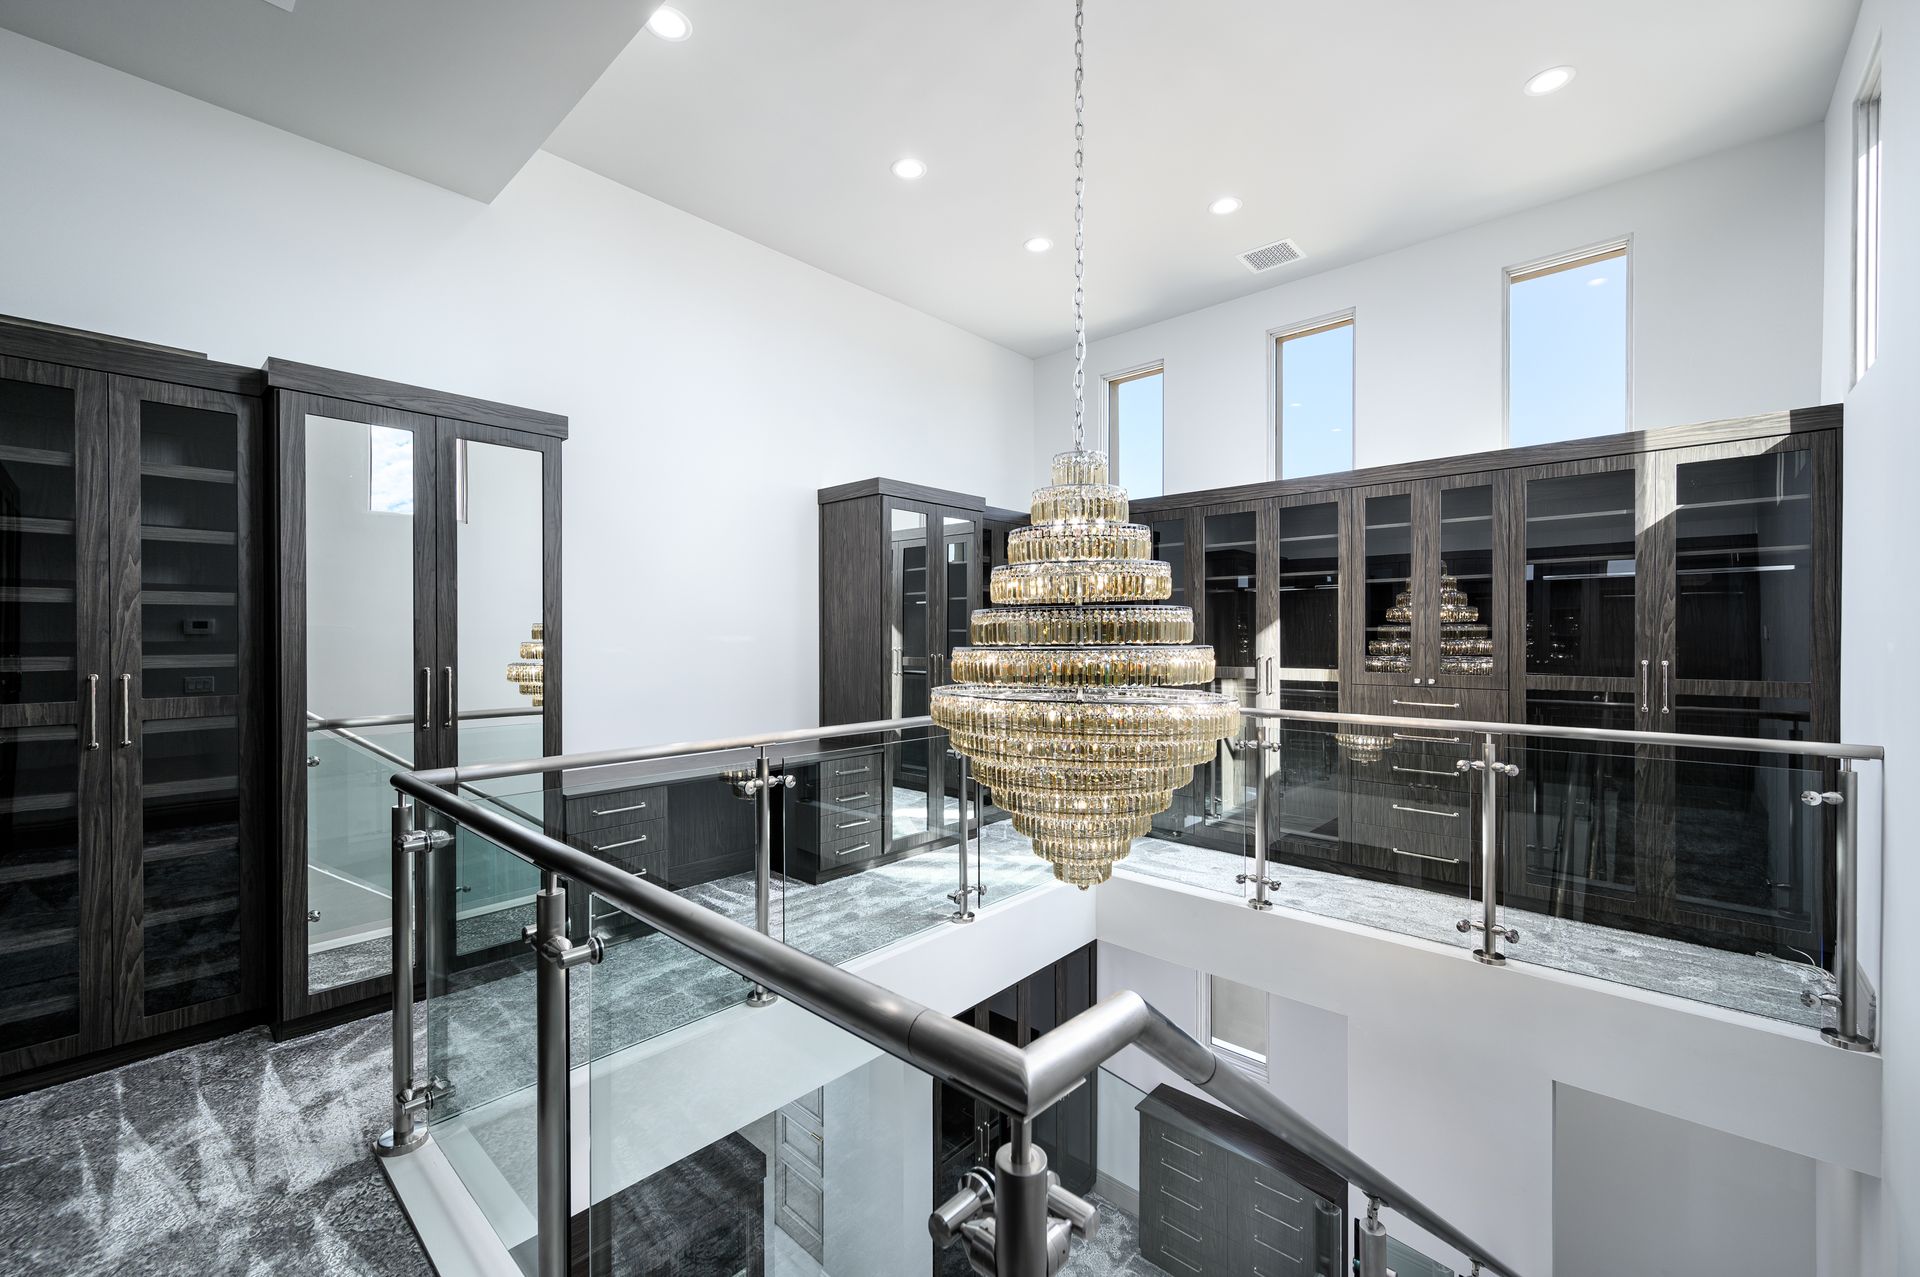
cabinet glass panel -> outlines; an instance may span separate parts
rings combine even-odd
[[[386,780],[395,769],[412,766],[419,673],[415,664],[414,608],[415,440],[413,431],[308,415],[305,426],[308,791],[307,811],[309,988],[320,989],[379,975],[390,969],[391,788]],[[397,719],[346,727],[338,720]]]
[[[1186,573],[1186,520],[1176,517],[1148,523],[1152,540],[1152,558],[1170,564],[1172,587],[1168,603],[1175,605],[1188,605]]]
[[[1520,849],[1519,882],[1511,868],[1506,902],[1564,917],[1583,917],[1589,911],[1602,913],[1613,899],[1633,896],[1640,877],[1636,835],[1636,751],[1632,745],[1544,738],[1521,738],[1520,773],[1506,787],[1510,804],[1509,846]],[[1527,692],[1526,720],[1531,724],[1622,731],[1636,730],[1637,712],[1632,693]]]
[[[1282,507],[1276,512],[1279,552],[1274,566],[1278,574],[1280,666],[1286,670],[1334,670],[1339,665],[1339,507],[1334,501],[1316,504]]]
[[[1808,450],[1785,450],[1765,455],[1684,463],[1676,466],[1676,678],[1805,682],[1811,678],[1813,460]]]
[[[890,642],[892,665],[893,717],[914,717],[928,714],[934,634],[929,517],[924,511],[892,508],[888,511],[890,542]],[[929,798],[935,774],[933,748],[924,734],[915,733],[901,742],[893,760],[893,810],[897,816],[916,811],[922,814],[918,829],[924,835],[932,826]]]
[[[0,1054],[35,1043],[71,1036],[78,1031],[79,897],[79,794],[81,749],[76,726],[0,728]]]
[[[70,389],[0,378],[0,704],[68,703],[77,700],[76,643],[76,535],[75,396]]]
[[[944,642],[940,650],[943,658],[949,658],[954,648],[969,643],[969,619],[973,608],[971,587],[975,548],[975,526],[972,521],[948,516],[942,518],[945,547]],[[945,682],[947,672],[943,669],[940,675]]]
[[[1636,617],[1636,474],[1631,469],[1594,474],[1530,480],[1526,490],[1525,543],[1526,669],[1530,673],[1594,677],[1629,677],[1633,672]]]
[[[140,405],[141,694],[148,699],[238,694],[239,651],[238,572],[239,495],[237,483],[238,421],[234,414],[146,401]]]
[[[1282,721],[1268,728],[1281,745],[1278,753],[1270,755],[1273,849],[1288,855],[1337,860],[1340,854],[1340,831],[1345,781],[1341,755],[1335,743],[1336,724]],[[1333,713],[1339,710],[1339,686],[1333,683],[1286,680],[1279,687],[1280,709]]]
[[[1681,906],[1744,915],[1784,942],[1817,954],[1816,916],[1823,831],[1827,823],[1821,810],[1800,803],[1801,792],[1825,790],[1816,760],[1792,756],[1715,750],[1675,750],[1672,760],[1674,887]],[[1809,707],[1805,701],[1751,697],[1680,697],[1675,697],[1674,732],[1790,741],[1811,739]],[[1722,928],[1699,937],[1705,943],[1754,948],[1735,931]]]
[[[141,849],[143,892],[144,1010],[148,1016],[237,994],[241,986],[239,728],[235,717],[150,720],[142,724]]]
[[[1404,494],[1367,497],[1363,506],[1363,602],[1366,651],[1365,669],[1380,673],[1409,673],[1415,669],[1411,607],[1413,548],[1412,495]]]
[[[1252,512],[1206,515],[1202,527],[1205,588],[1206,641],[1214,647],[1217,677],[1212,687],[1248,706],[1254,705],[1258,687],[1257,676],[1259,618],[1257,568],[1257,516]],[[1252,751],[1236,752],[1224,742],[1216,745],[1214,764],[1196,773],[1196,781],[1204,781],[1203,813],[1205,821],[1230,840],[1243,838],[1253,824],[1256,775]]]
[[[1439,538],[1441,583],[1438,598],[1438,655],[1429,669],[1448,676],[1491,676],[1499,667],[1492,638],[1494,553],[1493,512],[1493,488],[1485,485],[1442,489],[1439,495],[1440,519]]]

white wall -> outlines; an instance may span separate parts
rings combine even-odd
[[[1356,309],[1356,464],[1367,466],[1502,447],[1504,269],[1548,255],[1632,234],[1632,424],[1641,429],[1804,406],[1819,400],[1821,263],[1820,128],[1812,127],[1596,190],[1096,342],[1088,348],[1091,412],[1105,413],[1098,377],[1159,360],[1165,361],[1165,487],[1169,493],[1272,478],[1270,331],[1350,308]],[[1071,441],[1071,352],[1040,360],[1035,373],[1036,470]],[[1089,299],[1098,316],[1098,258],[1090,262]]]
[[[1909,921],[1920,902],[1920,866],[1911,855],[1920,808],[1911,773],[1920,748],[1912,670],[1919,655],[1912,601],[1884,587],[1889,575],[1910,573],[1914,536],[1913,491],[1920,468],[1920,435],[1915,426],[1920,397],[1920,7],[1907,0],[1866,0],[1835,88],[1826,126],[1826,208],[1823,397],[1845,401],[1842,645],[1842,731],[1848,739],[1883,743],[1887,749],[1883,854],[1882,1042],[1885,1058],[1886,1159],[1881,1240],[1890,1247],[1884,1272],[1920,1271],[1920,1077],[1920,935]],[[1878,362],[1851,388],[1852,106],[1876,42],[1883,72],[1884,204],[1881,324]]]
[[[1032,364],[1024,358],[541,153],[491,206],[453,194],[3,31],[0,35],[0,241],[8,246],[0,281],[0,312],[188,347],[246,366],[275,355],[567,414],[565,553],[569,748],[596,748],[809,724],[817,719],[817,487],[882,473],[1019,503],[1030,485]]]
[[[1805,1277],[1815,1271],[1814,1164],[1810,1159],[1565,1085],[1554,1089],[1554,1272],[1560,1277],[1613,1277],[1617,1274],[1739,1274],[1743,1277]]]

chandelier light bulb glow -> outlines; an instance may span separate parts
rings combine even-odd
[[[1105,454],[1078,450],[1055,457],[1051,485],[1034,492],[1031,527],[1010,534],[1007,563],[994,569],[989,590],[996,606],[972,614],[969,646],[953,650],[952,683],[933,692],[930,712],[1000,805],[1060,879],[1083,888],[1103,882],[1150,823],[1238,723],[1240,706],[1232,697],[1192,687],[1214,680],[1212,647],[1194,644],[1191,609],[1164,603],[1172,591],[1169,565],[1152,559],[1150,530],[1129,521],[1125,491],[1109,482]]]
[[[506,665],[506,676],[509,682],[517,687],[521,695],[529,697],[531,707],[538,708],[543,706],[544,681],[544,641],[542,624],[534,624],[531,629],[531,639],[520,644],[519,651],[520,660]]]

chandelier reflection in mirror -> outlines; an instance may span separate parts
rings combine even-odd
[[[543,707],[544,677],[544,641],[542,624],[534,624],[531,629],[531,638],[521,643],[519,650],[520,660],[507,664],[506,673],[508,681],[516,686],[522,695],[530,698],[530,707],[539,708]]]

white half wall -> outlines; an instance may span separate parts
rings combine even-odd
[[[1912,602],[1883,587],[1889,573],[1910,573],[1914,535],[1914,481],[1920,474],[1920,227],[1920,7],[1908,0],[1865,0],[1833,94],[1825,129],[1826,268],[1823,391],[1845,403],[1842,642],[1842,732],[1847,739],[1881,743],[1887,749],[1884,824],[1868,833],[1882,880],[1881,1041],[1885,1059],[1885,1160],[1880,1241],[1888,1250],[1861,1267],[1866,1272],[1920,1272],[1920,1083],[1920,935],[1909,921],[1920,904],[1920,866],[1912,855],[1920,803],[1912,778],[1920,746],[1912,672],[1919,653]],[[1884,184],[1879,355],[1875,366],[1852,385],[1853,107],[1877,47],[1883,83]]]
[[[1164,361],[1165,490],[1173,493],[1273,478],[1270,332],[1350,308],[1356,310],[1355,427],[1357,466],[1379,465],[1503,447],[1504,269],[1621,236],[1633,236],[1631,342],[1633,427],[1643,429],[1805,406],[1820,399],[1821,130],[1817,125],[1585,193],[1323,273],[1298,276],[1267,290],[1089,344],[1089,411],[1097,423],[1106,409],[1101,376]],[[1035,472],[1071,442],[1071,351],[1039,360],[1035,373]],[[1089,261],[1089,301],[1097,322],[1100,280],[1097,231]]]
[[[564,546],[568,748],[592,749],[809,725],[817,720],[817,488],[879,474],[981,494],[999,505],[1024,501],[1032,450],[1030,360],[542,153],[488,206],[18,36],[0,31],[0,238],[9,246],[0,280],[0,312],[194,349],[249,367],[272,355],[566,414]]]

